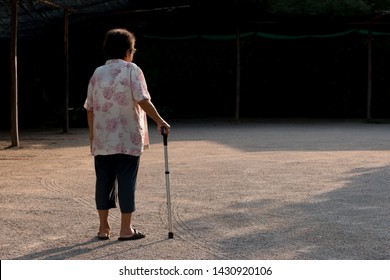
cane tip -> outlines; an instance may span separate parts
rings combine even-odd
[[[168,234],[168,238],[171,239],[173,238],[173,232],[169,232]]]

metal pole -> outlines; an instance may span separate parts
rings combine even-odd
[[[11,147],[19,147],[18,117],[18,88],[17,65],[17,35],[18,13],[18,0],[11,0],[11,14],[12,12],[11,21],[11,45],[10,54],[11,88]]]
[[[69,131],[69,114],[68,110],[69,106],[69,56],[68,52],[69,44],[68,40],[69,38],[69,12],[65,8],[64,13],[64,50],[65,72],[65,85],[64,94],[63,115],[63,133],[68,133]]]
[[[236,90],[235,109],[235,121],[238,122],[240,118],[240,84],[241,72],[240,74],[241,69],[240,62],[241,62],[240,55],[240,32],[238,27],[237,30],[236,49],[236,65],[237,63],[236,72]]]
[[[370,25],[368,37],[368,80],[367,99],[367,119],[370,120],[371,120],[372,116],[372,90],[372,26]]]

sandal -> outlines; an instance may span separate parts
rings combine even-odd
[[[121,236],[117,239],[121,241],[135,240],[144,238],[145,236],[144,234],[140,232],[135,229],[132,230],[134,230],[134,234],[130,236]]]
[[[108,240],[111,236],[111,232],[109,229],[108,231],[103,233],[99,232],[98,232],[97,236],[99,240]]]

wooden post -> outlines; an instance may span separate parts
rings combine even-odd
[[[65,8],[64,13],[64,60],[65,78],[63,108],[63,133],[68,133],[69,131],[69,114],[68,110],[69,106],[69,59],[68,50],[69,42],[68,44],[69,32],[69,12]]]
[[[237,29],[236,49],[236,75],[236,89],[235,108],[235,121],[238,122],[239,122],[240,116],[240,84],[241,72],[240,74],[241,69],[240,62],[241,62],[240,53],[240,32],[238,27]]]
[[[373,41],[372,34],[372,26],[370,25],[368,36],[368,79],[367,98],[367,120],[371,120],[372,116],[372,69],[372,39]]]
[[[11,88],[11,147],[19,147],[18,117],[18,87],[17,64],[17,35],[18,13],[18,0],[11,0],[11,45],[10,54]]]

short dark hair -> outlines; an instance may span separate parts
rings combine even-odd
[[[132,50],[134,46],[135,41],[135,37],[133,33],[123,28],[118,28],[116,29],[112,29],[107,32],[105,36],[103,47],[107,59],[121,59],[125,57],[128,50]]]

